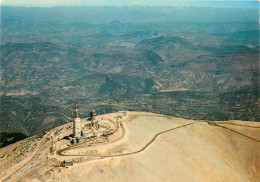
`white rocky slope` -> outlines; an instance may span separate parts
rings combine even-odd
[[[227,181],[233,182],[260,181],[260,124],[254,122],[232,121],[222,122],[198,121],[188,120],[150,113],[132,112],[119,112],[96,117],[101,122],[109,121],[115,125],[119,122],[118,127],[114,127],[114,133],[106,137],[101,136],[87,140],[80,140],[81,143],[68,147],[69,140],[61,138],[72,133],[72,123],[61,126],[0,149],[0,181],[103,181],[116,181],[120,182],[145,181],[149,182],[152,181],[208,181],[212,182]],[[65,160],[67,162],[73,161],[73,165],[65,167],[60,167],[60,163]]]

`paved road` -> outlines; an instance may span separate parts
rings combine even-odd
[[[68,151],[68,148],[57,151],[57,154],[61,156],[85,156],[92,157],[109,158],[122,156],[131,155],[142,152],[143,151],[154,142],[157,137],[162,134],[174,130],[194,124],[199,122],[201,121],[197,121],[195,122],[194,122],[187,124],[176,127],[166,130],[165,130],[154,135],[154,136],[145,146],[140,149],[136,151],[122,154],[108,155],[83,155],[85,154],[81,155],[71,155],[63,154],[62,152],[66,151],[67,149]]]
[[[122,154],[106,155],[87,155],[81,154],[83,155],[64,154],[61,152],[63,152],[70,149],[68,148],[67,148],[57,151],[57,155],[64,156],[80,156],[93,157],[108,158],[124,156],[131,155],[139,153],[143,151],[149,146],[153,143],[158,136],[167,132],[168,132],[191,125],[201,122],[206,122],[214,126],[220,127],[227,130],[235,133],[242,136],[255,141],[258,142],[260,142],[260,140],[253,138],[242,133],[238,132],[234,130],[218,124],[215,123],[217,122],[203,121],[197,121],[187,124],[176,127],[166,130],[165,130],[154,135],[154,136],[145,146],[140,149],[136,151]],[[241,126],[243,125],[239,125],[237,126]],[[231,125],[233,124],[228,124]],[[254,128],[256,127],[251,127]],[[235,124],[234,126],[236,126]],[[248,127],[247,125],[246,127]]]

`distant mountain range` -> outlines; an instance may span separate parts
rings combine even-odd
[[[259,31],[258,14],[253,10],[246,10],[247,15],[253,17],[254,22],[250,20],[239,10],[189,8],[180,9],[176,8],[163,7],[115,7],[108,9],[104,7],[82,8],[19,8],[3,7],[2,12],[0,57],[1,61],[0,77],[1,91],[0,132],[9,131],[17,131],[31,135],[70,121],[73,114],[73,103],[77,100],[79,104],[79,111],[81,116],[88,117],[90,109],[96,109],[98,113],[106,113],[121,110],[134,110],[154,112],[192,119],[224,120],[233,119],[260,121],[259,110]]]

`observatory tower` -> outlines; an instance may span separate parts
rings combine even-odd
[[[73,119],[73,133],[74,137],[78,137],[77,138],[81,136],[81,120],[78,115],[77,102],[75,102],[75,115]]]
[[[90,113],[91,120],[91,124],[94,128],[98,130],[99,126],[98,121],[96,119],[96,111],[92,110]]]

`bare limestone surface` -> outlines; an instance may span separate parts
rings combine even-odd
[[[96,116],[101,128],[110,130],[106,135],[94,135],[91,137],[80,138],[78,143],[72,145],[70,142],[72,131],[72,122],[47,131],[0,149],[0,181],[30,181],[34,182],[43,181],[91,181],[95,182],[100,181],[114,182],[151,181],[176,181],[180,182],[185,181],[200,181],[251,182],[256,182],[260,180],[260,123],[240,121],[222,121],[216,122],[210,121],[190,120],[152,113],[122,111],[120,112]],[[83,123],[88,123],[87,119],[82,119]]]

